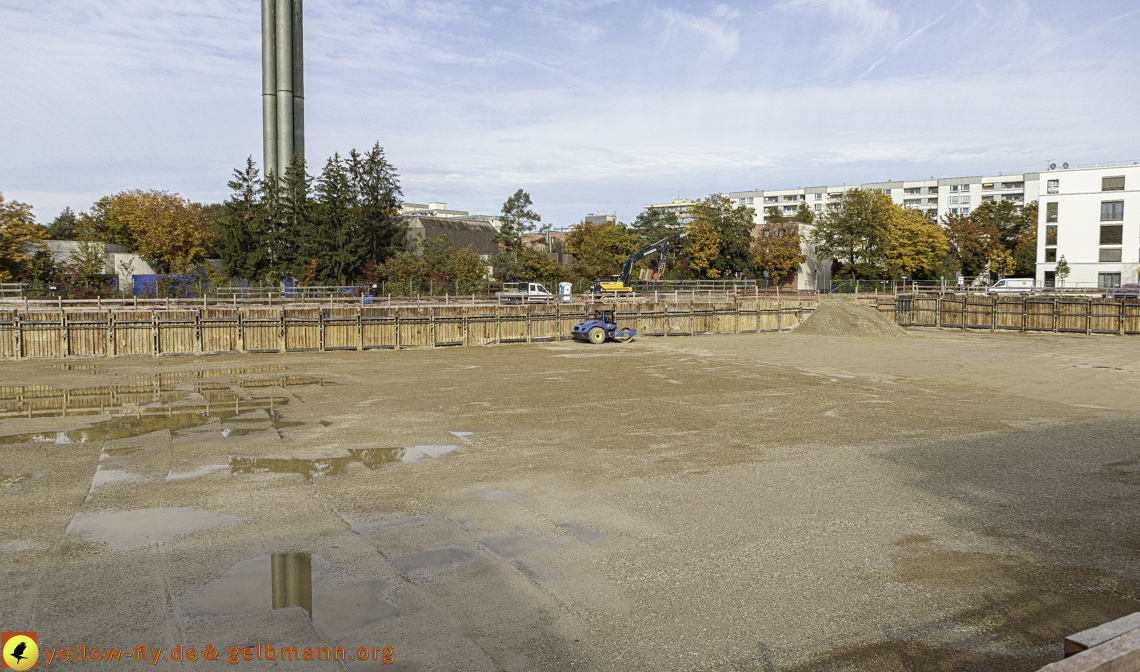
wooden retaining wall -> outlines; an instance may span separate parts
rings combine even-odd
[[[0,311],[0,359],[185,355],[222,353],[397,349],[412,347],[464,346],[568,340],[574,326],[604,308],[616,310],[618,325],[636,327],[640,336],[672,336],[786,331],[793,328],[815,308],[815,302],[785,302],[761,299],[730,302],[679,302],[599,304],[543,304],[516,306],[355,307],[154,309],[150,310],[83,310]]]
[[[1140,301],[1133,299],[1084,298],[1037,296],[1018,297],[975,295],[899,295],[873,298],[866,300],[903,327],[928,327],[996,331],[1001,330],[1091,334],[1140,335]]]

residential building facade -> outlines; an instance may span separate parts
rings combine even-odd
[[[839,202],[845,192],[855,189],[884,191],[898,205],[920,211],[934,219],[951,215],[967,215],[985,201],[1011,201],[1020,206],[1037,198],[1040,184],[1040,172],[1009,175],[933,178],[929,180],[875,182],[856,185],[826,186],[776,190],[759,190],[728,192],[723,194],[737,204],[753,208],[756,225],[765,223],[769,208],[776,208],[781,216],[793,217],[803,205],[817,216],[822,215],[828,206]],[[807,241],[811,226],[801,226],[804,253],[807,258],[796,274],[794,286],[799,289],[827,288],[831,281],[831,261],[817,259],[813,247]]]
[[[1042,173],[1038,196],[1039,214],[1036,285],[1041,286],[1091,287],[1108,288],[1138,282],[1137,268],[1140,264],[1140,165],[1134,164],[1078,169],[1053,170]],[[1062,281],[1056,277],[1057,263],[1063,256],[1070,270],[1069,275]]]
[[[643,206],[645,210],[649,211],[658,210],[673,213],[677,218],[679,226],[688,226],[691,222],[691,218],[690,209],[695,203],[692,199],[673,199],[670,203],[660,204],[655,204]]]

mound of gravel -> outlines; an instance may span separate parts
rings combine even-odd
[[[850,301],[823,301],[814,313],[795,329],[795,333],[826,336],[842,336],[896,338],[910,336],[906,331],[872,306],[861,305]]]

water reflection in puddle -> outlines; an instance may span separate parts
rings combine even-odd
[[[327,385],[326,381],[314,377],[294,375],[263,379],[208,380],[212,378],[280,370],[287,367],[277,365],[268,365],[261,367],[163,373],[152,376],[133,378],[144,382],[75,389],[66,389],[44,385],[0,386],[0,418],[114,413],[118,409],[134,410],[145,407],[163,406],[186,400],[192,394],[200,395],[209,404],[235,403],[242,396],[232,388],[253,389],[272,387],[293,387],[309,385]],[[53,365],[53,368],[70,367],[80,368],[82,365]]]
[[[258,458],[230,456],[231,474],[270,473],[292,473],[301,474],[307,481],[319,476],[339,475],[346,472],[352,463],[359,463],[372,470],[379,468],[385,464],[397,462],[411,462],[425,456],[436,458],[458,449],[458,445],[426,445],[399,448],[351,449],[348,456],[309,459],[295,458]]]
[[[30,478],[31,474],[0,474],[0,488],[7,488],[18,484]]]
[[[275,553],[242,562],[232,567],[222,576],[192,593],[174,601],[175,611],[184,618],[233,617],[297,606],[302,607],[319,631],[333,639],[340,639],[367,626],[400,614],[399,610],[382,598],[390,585],[382,579],[348,582],[338,581],[329,576],[313,575],[311,553]]]
[[[256,410],[265,410],[274,429],[280,429],[305,423],[281,421],[277,407],[289,403],[289,397],[270,397],[245,400],[234,397],[230,403],[180,406],[135,407],[132,413],[94,423],[87,427],[58,431],[37,432],[4,436],[0,436],[0,444],[25,443],[79,444],[137,437],[149,433],[166,429],[173,433],[198,427],[208,424],[232,420],[244,412]],[[226,436],[257,431],[253,429],[232,429]]]

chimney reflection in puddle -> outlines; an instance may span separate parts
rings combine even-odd
[[[298,605],[306,611],[311,622],[313,618],[312,597],[312,566],[310,553],[273,553],[271,557],[272,609],[280,609]]]

